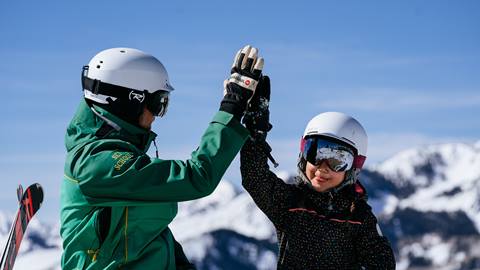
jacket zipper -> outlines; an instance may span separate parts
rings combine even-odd
[[[328,196],[329,194],[328,206],[328,210],[330,211],[334,210],[333,209],[332,201],[334,197],[331,191],[330,193],[329,191]]]
[[[285,257],[286,257],[286,253],[288,248],[288,241],[287,239],[284,247],[282,251],[282,249],[281,249],[280,260],[280,265],[283,265]],[[283,247],[283,245],[285,237],[285,233],[282,232],[280,242],[280,248],[281,248]]]

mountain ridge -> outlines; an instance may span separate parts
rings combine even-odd
[[[480,141],[473,144],[458,143],[431,145],[402,151],[381,163],[363,170],[360,179],[367,189],[369,196],[369,202],[378,218],[380,226],[393,245],[397,260],[397,269],[480,269],[480,194]],[[181,242],[187,255],[197,265],[198,269],[274,269],[276,264],[276,255],[277,251],[275,230],[271,223],[255,204],[248,193],[229,182],[223,180],[212,195],[195,201],[180,203],[178,215],[170,226],[177,240]],[[21,248],[15,269],[33,269],[30,260],[41,260],[36,270],[59,269],[61,250],[61,240],[58,234],[59,224],[51,225],[42,223],[35,218],[30,225]],[[4,240],[10,226],[9,215],[0,213],[0,232]],[[290,183],[295,174],[281,172],[277,174]]]

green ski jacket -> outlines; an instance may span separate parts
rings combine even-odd
[[[156,134],[128,123],[95,105],[91,109],[83,99],[67,130],[65,141],[67,154],[61,191],[61,236],[63,240],[62,269],[176,269],[175,241],[168,225],[177,213],[177,202],[196,199],[212,194],[226,170],[245,142],[249,133],[231,114],[221,111],[216,114],[202,137],[199,146],[187,161],[150,158],[146,153]]]

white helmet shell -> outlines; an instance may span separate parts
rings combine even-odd
[[[339,112],[326,112],[318,115],[311,119],[308,124],[303,135],[303,139],[307,136],[316,135],[330,137],[342,141],[356,149],[359,155],[366,157],[367,152],[368,140],[367,135],[364,128],[357,120],[350,116]]]
[[[129,48],[112,48],[100,52],[90,60],[85,76],[93,80],[98,80],[105,83],[116,85],[141,91],[145,90],[151,94],[159,90],[171,92],[175,89],[170,85],[168,74],[162,63],[155,57],[137,49]],[[84,94],[86,98],[102,103],[107,103],[107,96],[93,93],[85,88]]]

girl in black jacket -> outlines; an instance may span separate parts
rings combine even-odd
[[[366,191],[357,179],[366,156],[367,142],[366,132],[357,120],[345,114],[332,112],[320,114],[310,121],[302,138],[298,166],[297,184],[287,184],[270,171],[267,161],[270,156],[270,149],[265,141],[266,133],[270,130],[268,106],[270,94],[270,80],[265,76],[260,82],[244,121],[253,138],[245,144],[241,152],[241,163],[242,183],[259,207],[273,223],[277,231],[279,250],[277,268],[282,269],[395,269],[394,255],[387,239],[382,236],[371,208],[367,203]]]

